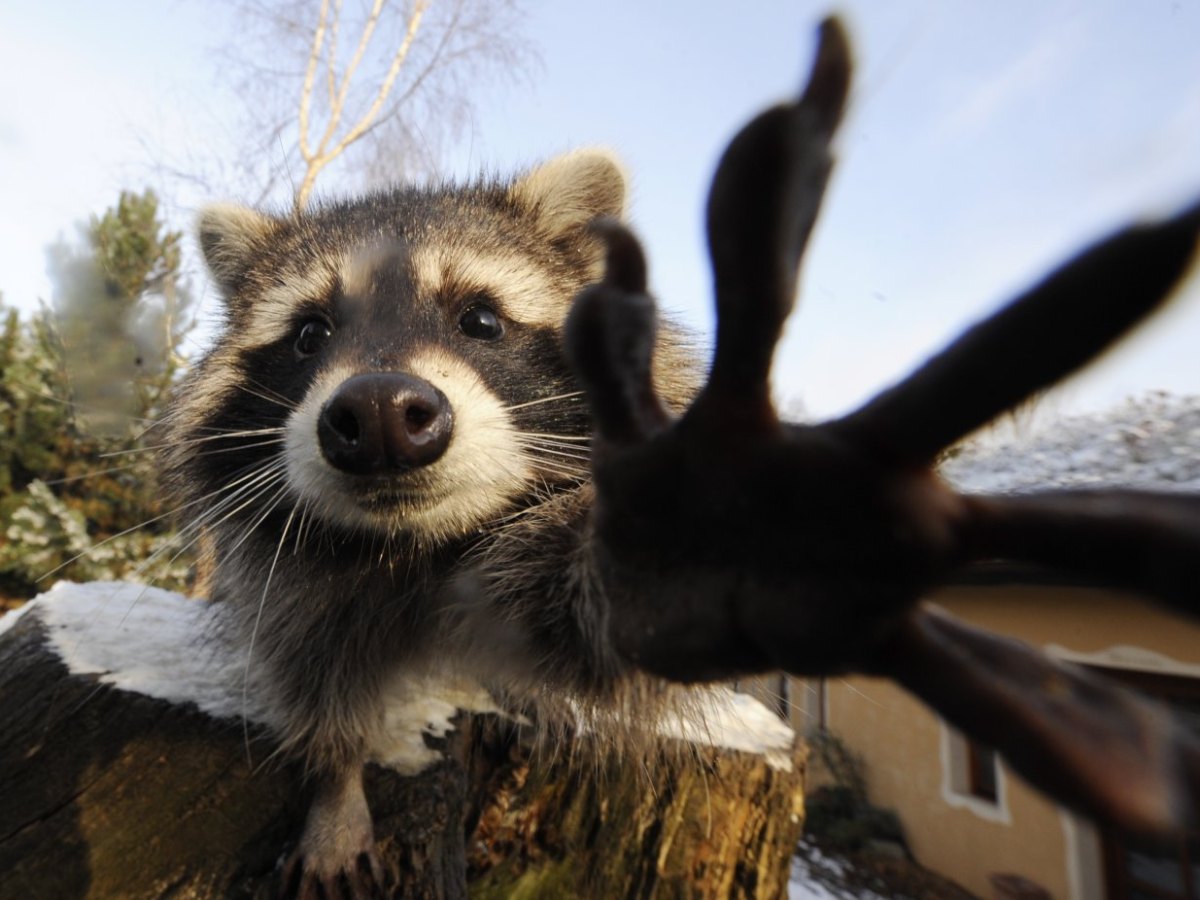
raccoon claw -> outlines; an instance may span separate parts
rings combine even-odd
[[[756,597],[756,584],[789,585],[795,572],[793,539],[804,527],[789,515],[801,483],[832,484],[828,475],[795,469],[795,453],[770,399],[769,376],[774,349],[793,304],[797,266],[815,222],[832,164],[830,144],[848,93],[851,67],[848,40],[836,19],[824,22],[809,83],[799,100],[766,111],[740,131],[722,157],[708,198],[707,221],[718,317],[716,351],[708,382],[689,410],[673,425],[652,389],[654,304],[645,293],[645,262],[638,242],[621,226],[606,222],[594,230],[607,244],[607,270],[602,281],[579,295],[567,324],[567,349],[593,409],[598,437],[592,446],[597,497],[594,518],[602,567],[611,574],[610,593],[630,602],[615,619],[615,641],[624,656],[671,679],[694,680],[778,666],[754,630],[737,622],[747,614],[738,598]],[[653,595],[657,583],[665,594],[689,596],[687,604],[638,608],[637,595]]]
[[[909,376],[834,425],[849,440],[904,465],[930,465],[944,449],[1087,364],[1169,300],[1176,285],[1194,263],[1200,232],[1200,202],[1158,222],[1129,226],[1086,249],[994,315],[971,328]]]
[[[913,611],[880,650],[875,674],[888,676],[930,705],[949,723],[1003,752],[1009,765],[1030,783],[1091,818],[1150,833],[1194,826],[1200,807],[1200,745],[1169,712],[1086,670],[1054,661],[1025,644],[972,627],[931,606]]]
[[[314,866],[311,857],[302,855],[299,850],[290,858],[284,868],[279,894],[280,900],[361,900],[387,897],[386,880],[382,864],[374,849],[360,852],[357,857],[346,861],[344,865],[331,869],[328,865]]]
[[[832,164],[829,147],[848,95],[851,65],[848,39],[838,20],[830,18],[821,25],[817,53],[806,90],[796,102],[769,109],[738,132],[720,161],[708,200],[707,225],[718,312],[717,349],[708,383],[688,415],[694,420],[709,416],[718,427],[773,426],[779,422],[769,397],[769,375],[774,349],[793,304],[797,268],[818,213]],[[618,443],[643,441],[665,428],[670,419],[652,387],[651,370],[655,336],[655,305],[646,292],[646,264],[640,244],[623,225],[609,219],[593,222],[591,230],[607,244],[605,277],[577,297],[566,327],[567,349],[590,400],[600,439]]]
[[[300,843],[285,865],[280,884],[280,897],[289,900],[323,900],[384,897],[386,893],[385,870],[375,850],[373,826],[363,789],[360,769],[353,773],[327,777],[319,782]]]

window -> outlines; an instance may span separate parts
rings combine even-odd
[[[999,783],[998,758],[994,749],[956,733],[951,736],[949,767],[949,787],[956,794],[992,804],[999,803]]]
[[[1010,824],[1011,820],[1005,799],[1004,776],[996,751],[990,747],[975,741],[942,725],[942,752],[943,772],[942,797],[952,807],[969,809],[981,818],[997,823]]]
[[[966,738],[967,768],[966,790],[971,796],[994,804],[998,802],[998,763],[995,750]]]

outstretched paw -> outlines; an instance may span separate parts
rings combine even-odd
[[[953,514],[953,497],[923,471],[893,471],[825,429],[782,425],[770,398],[769,376],[774,349],[793,304],[798,264],[816,219],[832,163],[830,146],[848,94],[851,67],[848,41],[836,19],[824,23],[809,81],[798,101],[769,109],[741,130],[721,159],[709,197],[708,222],[718,317],[716,350],[708,381],[684,416],[673,422],[654,390],[655,307],[646,290],[646,263],[636,238],[618,223],[601,222],[594,228],[607,246],[605,277],[578,297],[567,324],[567,348],[594,412],[595,554],[613,610],[611,633],[620,653],[642,667],[678,681],[719,678],[775,668],[816,672],[848,669],[868,655],[880,629],[916,600],[920,588],[945,552],[945,519]],[[670,598],[652,606],[638,598]]]
[[[809,82],[800,98],[759,115],[736,136],[718,166],[708,204],[708,232],[718,312],[717,341],[709,379],[685,414],[673,421],[654,390],[655,307],[646,292],[646,260],[634,236],[618,223],[596,224],[608,252],[605,278],[579,295],[567,325],[567,348],[594,414],[592,539],[588,547],[609,605],[609,634],[618,653],[636,666],[676,681],[715,680],[774,669],[818,677],[857,671],[892,677],[961,727],[996,746],[1027,780],[1098,820],[1145,831],[1194,823],[1200,804],[1200,745],[1160,712],[1104,682],[1049,663],[1036,652],[915,607],[922,595],[961,563],[998,558],[1056,566],[1147,593],[1194,615],[1200,567],[1200,506],[1194,498],[1107,491],[990,498],[957,495],[933,471],[937,456],[954,442],[1088,362],[1161,305],[1190,265],[1200,231],[1200,203],[1163,222],[1121,231],[1077,257],[1007,307],[970,330],[903,381],[844,418],[809,427],[781,423],[771,402],[769,377],[774,350],[794,301],[797,268],[818,211],[831,165],[830,144],[847,96],[851,70],[848,43],[837,21],[825,22]]]

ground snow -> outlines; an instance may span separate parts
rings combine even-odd
[[[788,887],[788,900],[887,900],[883,896],[864,888],[852,887],[844,883],[850,867],[846,861],[827,855],[814,845],[803,840],[800,845],[800,852],[793,858],[791,875]]]
[[[806,870],[798,864],[794,864],[792,879],[788,885],[787,900],[844,900],[843,896],[833,893],[830,889],[819,883],[807,880],[808,876]]]

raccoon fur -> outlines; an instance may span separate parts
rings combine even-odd
[[[281,218],[228,204],[210,207],[199,216],[199,243],[224,300],[225,324],[214,346],[181,387],[167,416],[166,482],[189,518],[202,526],[212,551],[211,597],[223,605],[228,631],[247,659],[287,752],[304,761],[320,786],[294,863],[320,881],[373,859],[371,826],[360,784],[365,748],[382,723],[384,690],[398,675],[443,672],[472,677],[495,692],[537,708],[616,709],[645,686],[607,644],[607,611],[589,556],[588,409],[563,353],[562,327],[574,295],[600,275],[603,251],[587,227],[598,216],[621,217],[627,192],[622,168],[604,151],[586,150],[559,157],[511,181],[485,179],[463,186],[400,187]],[[691,354],[677,331],[665,326],[659,339],[656,382],[662,396],[682,406],[697,383]]]

